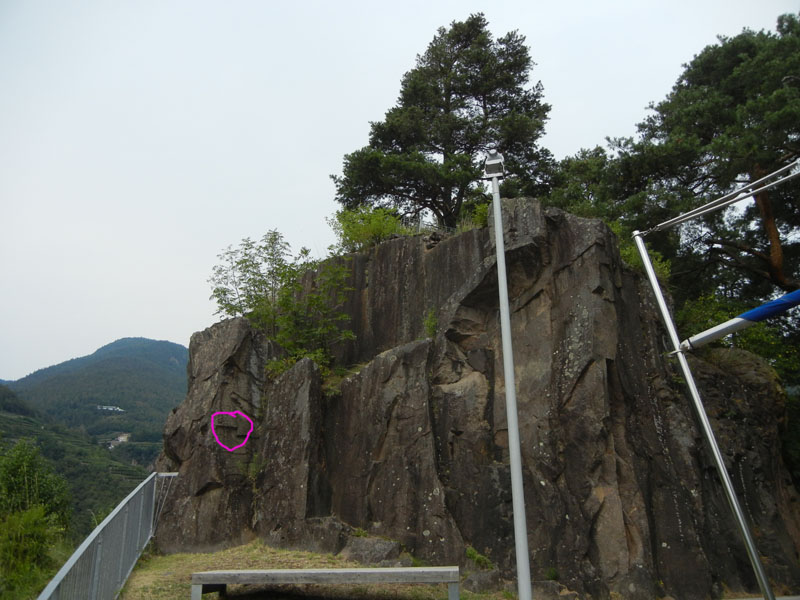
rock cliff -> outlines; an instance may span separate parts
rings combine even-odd
[[[410,554],[434,564],[467,564],[467,546],[491,560],[503,576],[513,577],[515,566],[494,248],[489,228],[450,237],[429,248],[420,237],[396,239],[349,260],[354,290],[346,305],[357,340],[336,350],[341,362],[361,365],[333,391],[325,387],[316,365],[305,359],[274,382],[265,381],[264,365],[276,349],[242,319],[226,320],[191,338],[188,396],[167,420],[159,469],[180,471],[161,516],[157,541],[163,551],[198,550],[230,545],[258,536],[273,544],[339,552],[350,542],[354,531],[395,541]],[[724,589],[757,589],[746,555],[676,371],[666,354],[665,338],[646,282],[621,265],[614,237],[602,223],[543,208],[533,200],[505,201],[504,213],[531,567],[534,580],[554,579],[584,596],[707,598]],[[693,360],[708,409],[769,574],[776,585],[797,590],[799,582],[800,522],[798,496],[780,459],[778,424],[784,412],[782,395],[768,368],[752,357],[717,350],[708,361]],[[256,424],[247,444],[230,453],[217,444],[209,426],[212,413],[241,410]],[[242,442],[248,429],[245,419],[228,417],[215,430],[229,448]],[[428,337],[423,321],[431,310],[439,323],[435,337]]]

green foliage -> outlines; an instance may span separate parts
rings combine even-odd
[[[503,184],[533,195],[546,188],[551,159],[549,152],[537,146],[550,107],[542,101],[542,84],[529,86],[529,74],[533,64],[523,37],[513,31],[495,40],[488,30],[488,23],[482,14],[474,14],[462,22],[452,22],[449,29],[440,28],[425,52],[417,58],[416,66],[403,77],[398,103],[386,113],[385,120],[371,124],[369,145],[345,156],[342,176],[332,176],[337,189],[337,200],[346,208],[368,205],[393,207],[406,216],[431,211],[441,226],[456,227],[464,203],[483,197],[482,158],[490,147],[496,147],[504,154],[509,175]]]
[[[426,315],[423,325],[426,333],[427,337],[432,338],[436,337],[438,326],[438,320],[435,309],[431,308]]]
[[[650,106],[652,112],[640,126],[637,138],[610,139],[609,147],[584,150],[559,162],[547,203],[583,216],[601,218],[618,233],[622,258],[634,267],[642,264],[630,240],[633,230],[644,230],[690,209],[695,208],[794,161],[800,154],[800,22],[797,15],[779,16],[776,33],[747,31],[704,48],[686,67],[665,100]],[[688,321],[702,321],[697,312],[724,299],[733,317],[733,298],[744,307],[753,307],[773,297],[777,290],[789,291],[800,288],[800,206],[796,201],[800,187],[800,179],[795,179],[729,208],[664,232],[652,232],[646,239],[657,273]],[[792,349],[800,346],[800,327],[796,318],[783,317],[732,339],[770,361],[788,385],[798,378],[798,362]]]
[[[56,567],[50,553],[50,549],[60,536],[60,530],[41,505],[35,505],[28,509],[0,516],[0,595],[4,598],[28,598],[35,595],[52,575]]]
[[[36,416],[36,411],[25,402],[15,393],[5,385],[0,384],[0,411],[30,416]]]
[[[472,216],[473,223],[479,228],[488,227],[489,211],[490,204],[485,203],[475,206]]]
[[[79,541],[89,534],[93,528],[92,515],[114,507],[139,483],[147,476],[145,468],[114,460],[117,451],[111,452],[91,442],[88,436],[77,433],[59,425],[47,424],[36,418],[13,414],[0,411],[0,432],[6,442],[10,444],[22,438],[36,438],[41,458],[49,462],[53,471],[66,480],[71,500],[71,516],[68,529],[70,540]],[[123,443],[118,449],[128,445]]]
[[[643,273],[645,272],[644,264],[641,256],[629,232],[624,231],[624,226],[618,221],[613,221],[608,224],[613,233],[617,236],[618,240],[620,256],[625,263]],[[669,282],[671,267],[670,262],[661,255],[661,253],[655,250],[649,249],[649,257],[657,277],[664,284]]]
[[[216,314],[222,314],[228,316],[246,316],[255,324],[269,335],[274,335],[277,328],[277,310],[278,296],[285,283],[290,267],[289,257],[291,256],[290,246],[277,230],[271,230],[264,235],[258,243],[245,237],[237,248],[229,247],[217,257],[223,262],[214,267],[209,282],[213,285],[212,297],[217,303],[218,309]]]
[[[482,569],[489,570],[494,569],[495,565],[493,564],[491,560],[477,552],[475,548],[471,546],[467,546],[466,551],[466,557],[470,560],[474,562],[478,567]]]
[[[652,113],[639,126],[639,137],[610,140],[610,153],[600,147],[583,151],[560,162],[553,178],[553,190],[546,202],[580,215],[603,218],[607,222],[620,221],[626,231],[643,230],[711,200],[784,166],[800,155],[800,21],[796,15],[779,16],[776,33],[747,31],[704,48],[686,67],[666,99],[650,106]],[[788,291],[800,287],[800,211],[796,202],[800,181],[796,179],[755,197],[755,202],[733,207],[668,233],[655,233],[647,236],[651,247],[672,263],[671,282],[678,303],[720,290],[756,300],[768,297],[776,287]]]
[[[745,31],[733,38],[719,37],[719,43],[706,47],[688,64],[670,94],[661,102],[651,106],[653,113],[639,126],[640,140],[624,142],[631,166],[648,173],[649,181],[642,186],[644,198],[661,189],[672,202],[668,212],[718,197],[743,183],[752,182],[800,157],[800,22],[795,14],[779,17],[777,33]],[[796,200],[800,183],[796,180],[755,196],[753,202],[715,215],[684,230],[682,252],[689,260],[700,254],[706,259],[701,278],[696,269],[680,269],[681,277],[673,283],[695,290],[695,297],[721,286],[743,292],[746,297],[765,297],[777,286],[787,292],[800,287],[800,213]],[[701,282],[711,282],[700,289]]]
[[[122,464],[138,465],[145,467],[151,464],[159,454],[163,447],[163,442],[144,442],[128,441],[130,442],[121,443],[113,447],[109,452],[112,459]]]
[[[551,566],[546,570],[545,575],[545,579],[551,581],[558,581],[560,576],[558,571],[556,567]]]
[[[353,338],[353,333],[343,326],[349,318],[341,308],[350,289],[347,285],[349,270],[344,259],[333,259],[323,262],[312,260],[308,249],[303,247],[297,257],[290,261],[290,247],[279,232],[272,230],[258,244],[245,237],[237,249],[229,248],[219,256],[224,262],[214,267],[210,282],[215,286],[212,296],[218,303],[218,312],[230,316],[245,315],[255,327],[263,331],[281,346],[285,354],[266,365],[269,376],[275,376],[285,371],[302,358],[311,358],[326,372],[332,360],[332,349],[337,344]]]
[[[0,596],[25,598],[37,592],[57,566],[51,555],[51,550],[56,542],[63,539],[70,514],[70,503],[66,483],[62,477],[54,474],[34,443],[23,439],[9,448],[4,448],[0,457]]]
[[[325,219],[336,234],[338,242],[332,249],[335,253],[346,253],[363,251],[391,238],[400,235],[408,235],[412,232],[403,225],[400,219],[393,211],[383,208],[371,208],[367,206],[361,206],[353,209],[343,209],[337,212],[334,218]]]
[[[609,222],[617,221],[623,216],[624,208],[618,205],[619,201],[614,184],[616,178],[613,172],[613,161],[603,148],[596,147],[591,150],[580,150],[575,156],[567,157],[558,163],[553,179],[553,184],[549,195],[544,199],[545,203],[582,217],[601,218]]]
[[[786,385],[795,385],[800,383],[800,374],[797,369],[800,364],[800,348],[791,341],[792,323],[788,317],[754,325],[716,341],[714,345],[726,347],[735,347],[750,351],[766,359],[776,371]],[[694,300],[687,301],[676,314],[676,321],[680,331],[685,333],[685,338],[728,320],[754,307],[742,301],[715,295],[707,295]]]
[[[488,226],[488,220],[490,204],[483,201],[465,203],[460,216],[456,230],[457,234],[479,228],[483,228]]]
[[[354,339],[354,333],[343,326],[351,317],[341,309],[352,288],[347,284],[350,274],[347,258],[333,258],[321,263],[309,260],[307,250],[303,249],[297,261],[287,269],[285,283],[278,293],[275,340],[284,351],[284,356],[269,363],[267,369],[271,377],[283,372],[303,358],[311,358],[322,370],[324,376],[328,376],[334,345]]]
[[[42,506],[45,512],[60,528],[66,528],[70,515],[70,500],[66,482],[63,478],[53,473],[50,466],[41,455],[39,449],[30,439],[20,439],[11,448],[3,450],[0,460],[0,514],[6,514],[25,511],[35,506]]]

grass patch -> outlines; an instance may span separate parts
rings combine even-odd
[[[157,555],[146,552],[139,561],[119,596],[120,600],[170,600],[190,597],[191,573],[200,571],[244,569],[341,568],[364,566],[333,555],[271,548],[258,539],[247,544],[214,553]],[[357,600],[446,600],[448,586],[383,584],[351,586],[344,585],[324,586],[281,586],[277,596],[274,587],[244,586],[229,586],[228,596],[251,600],[270,597],[307,596],[317,599],[321,598]],[[465,600],[504,600],[502,593],[490,594],[474,594],[461,589],[461,598]],[[204,600],[218,600],[218,593],[203,595]]]
[[[338,368],[333,370],[329,375],[324,378],[322,386],[323,390],[323,394],[327,397],[335,396],[340,394],[342,382],[346,379],[360,372],[368,363],[360,363],[349,366],[349,368]]]
[[[489,570],[494,569],[494,565],[491,560],[477,552],[472,546],[467,546],[466,550],[466,554],[467,558],[473,561],[478,567],[482,569]]]

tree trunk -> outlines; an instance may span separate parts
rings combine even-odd
[[[755,194],[755,202],[759,209],[765,234],[767,239],[769,248],[767,270],[773,283],[785,291],[793,291],[798,289],[798,283],[787,278],[784,270],[783,249],[768,190]],[[756,167],[754,181],[766,175],[760,167]]]

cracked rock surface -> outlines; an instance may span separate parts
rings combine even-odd
[[[160,518],[156,541],[163,551],[205,550],[235,544],[259,536],[272,544],[340,552],[356,532],[396,542],[402,550],[433,564],[466,564],[467,545],[490,560],[505,578],[514,577],[515,563],[496,269],[490,229],[481,229],[426,244],[421,237],[396,239],[348,259],[353,289],[346,306],[357,340],[336,349],[341,362],[363,364],[334,394],[325,394],[318,368],[306,359],[272,383],[264,379],[264,364],[277,350],[242,319],[226,320],[191,338],[188,395],[167,421],[159,471],[180,471]],[[614,236],[602,223],[542,207],[528,198],[503,203],[531,573],[546,588],[554,572],[575,597],[646,599],[667,595],[685,599],[713,597],[724,588],[757,590],[745,552],[675,368],[666,355],[665,338],[647,282],[621,265]],[[769,369],[750,355],[718,351],[691,363],[770,578],[792,590],[800,586],[798,497],[780,457],[779,424],[784,411],[782,394]],[[256,424],[247,444],[231,453],[217,445],[208,425],[212,412],[242,410]],[[244,438],[246,423],[230,419],[218,432],[230,448]],[[437,334],[427,338],[425,319],[432,309],[438,320]]]

